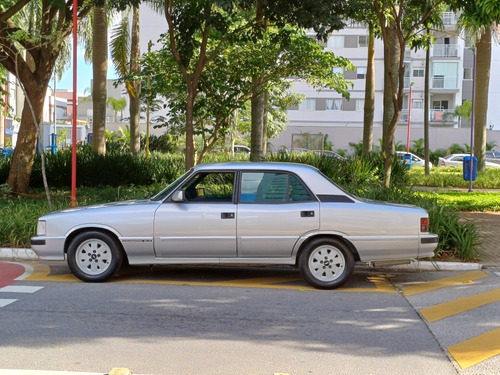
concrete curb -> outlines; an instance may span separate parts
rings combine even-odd
[[[409,264],[385,267],[387,268],[396,270],[419,271],[464,271],[477,270],[482,268],[482,264],[474,263],[448,262],[415,261],[413,261]],[[25,260],[37,260],[38,257],[31,248],[0,248],[0,259]],[[2,375],[1,371],[0,375]]]
[[[410,264],[400,265],[389,267],[392,269],[414,271],[463,271],[478,270],[482,268],[482,265],[477,263],[450,262],[446,262],[438,261],[434,262],[430,261],[412,261]]]
[[[0,248],[0,259],[4,258],[16,260],[37,260],[38,256],[36,255],[32,249],[26,248]]]

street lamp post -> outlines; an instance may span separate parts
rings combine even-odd
[[[475,85],[476,81],[475,77],[476,73],[476,47],[472,47],[473,55],[473,70],[472,75],[473,79],[472,86],[472,100],[471,123],[470,147],[470,158],[468,168],[469,166],[469,187],[468,191],[472,193],[472,187],[473,165],[473,159],[474,137],[474,127],[475,105]]]
[[[407,140],[407,154],[409,154],[410,140],[410,133],[411,119],[412,99],[412,88],[415,82],[411,81],[410,84],[409,98],[408,111],[408,121]]]

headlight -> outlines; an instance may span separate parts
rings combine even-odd
[[[44,220],[39,220],[37,226],[37,234],[38,236],[42,235],[46,235],[46,221]]]

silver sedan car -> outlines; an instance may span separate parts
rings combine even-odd
[[[151,199],[118,202],[68,209],[43,216],[38,221],[37,234],[31,241],[33,249],[42,260],[67,260],[70,270],[81,280],[92,282],[104,281],[115,275],[125,261],[132,265],[170,264],[241,265],[289,265],[298,267],[306,281],[317,288],[332,289],[344,284],[352,274],[355,263],[369,263],[375,266],[406,263],[415,258],[432,257],[438,242],[437,235],[430,233],[428,213],[423,209],[412,206],[366,201],[347,194],[315,168],[307,165],[287,163],[241,163],[204,164],[194,167]]]

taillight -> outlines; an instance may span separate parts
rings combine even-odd
[[[430,223],[429,218],[421,218],[420,223],[420,231],[423,232],[429,232],[430,230]]]

